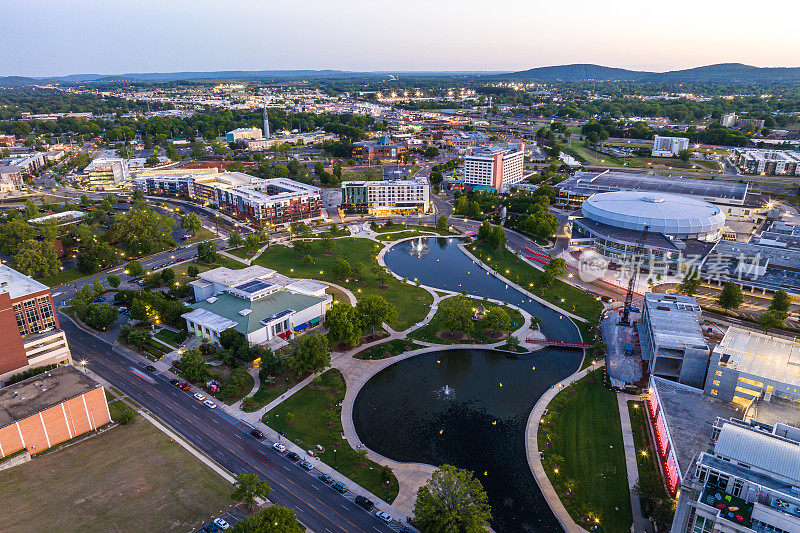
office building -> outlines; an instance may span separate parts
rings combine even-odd
[[[231,143],[250,140],[259,140],[264,138],[263,132],[257,128],[238,128],[226,133],[226,142]]]
[[[525,144],[520,142],[506,145],[494,145],[475,148],[469,151],[465,157],[463,177],[466,186],[476,187],[490,187],[499,192],[504,193],[510,191],[510,186],[523,181]]]
[[[5,265],[0,265],[0,347],[0,385],[12,376],[32,368],[55,364],[61,365],[73,362],[64,332],[60,329],[49,287],[30,278]]]
[[[395,160],[407,152],[407,149],[404,142],[395,142],[386,136],[382,136],[380,139],[361,141],[353,143],[352,150],[352,157],[359,160],[372,162],[379,160]]]
[[[325,292],[327,286],[310,280],[296,280],[282,275],[273,270],[259,266],[252,266],[239,270],[234,270],[222,267],[201,273],[198,279],[190,283],[194,290],[196,304],[191,304],[192,311],[183,315],[189,332],[218,345],[221,333],[231,327],[244,335],[250,343],[269,343],[278,339],[283,340],[311,329],[320,324],[332,302],[332,297]]]
[[[730,113],[726,114],[723,114],[720,119],[720,123],[723,127],[732,128],[736,125],[738,120],[738,116],[734,113]]]
[[[378,216],[388,216],[397,214],[426,213],[429,207],[429,184],[425,178],[409,179],[374,181],[344,181],[341,185],[342,198],[340,209],[343,214],[368,214]]]
[[[770,425],[755,421],[746,424],[743,420],[718,418],[708,434],[709,447],[699,452],[682,483],[671,531],[677,533],[794,533],[800,531],[800,429],[780,423]]]
[[[746,174],[781,175],[800,176],[800,151],[759,149],[736,148],[734,151],[734,161],[741,171]]]
[[[730,326],[721,341],[713,350],[704,389],[706,394],[747,407],[755,400],[760,398],[767,402],[774,397],[786,398],[795,401],[800,401],[800,342]]]
[[[702,388],[709,362],[709,349],[700,326],[701,308],[693,297],[677,294],[645,293],[642,318],[637,327],[639,333],[642,359],[647,361],[651,376],[660,377],[694,387]]]
[[[652,156],[657,157],[673,157],[678,155],[681,150],[688,149],[689,139],[687,138],[673,137],[664,137],[656,135],[653,143]]]
[[[211,173],[190,173],[186,170],[186,174],[146,173],[134,179],[135,186],[149,195],[180,197],[202,202],[215,206],[233,217],[259,225],[280,224],[321,217],[321,202],[319,188],[284,178],[263,179],[237,172]]]
[[[112,157],[102,157],[92,160],[84,169],[86,186],[91,189],[96,190],[108,190],[118,188],[126,181],[130,178],[130,174],[128,161],[122,158]]]
[[[103,387],[73,366],[69,365],[56,368],[0,389],[0,459],[24,450],[31,455],[39,453],[110,423],[111,419]]]

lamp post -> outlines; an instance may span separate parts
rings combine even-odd
[[[334,468],[337,469],[338,469],[337,454],[336,455],[337,450],[335,449],[333,450],[334,454]]]
[[[80,361],[79,362],[79,363],[81,366],[84,373],[85,375],[86,373],[86,366],[88,362],[88,361],[84,359]]]

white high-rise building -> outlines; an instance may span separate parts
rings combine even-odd
[[[656,135],[654,138],[654,142],[652,152],[652,156],[657,157],[670,157],[677,156],[680,151],[683,150],[688,149],[689,139],[687,138],[673,137],[664,137]]]
[[[510,143],[506,146],[495,145],[475,148],[465,157],[464,168],[464,185],[493,187],[499,192],[508,192],[510,185],[522,182],[524,170],[524,143]]]
[[[725,127],[732,128],[736,125],[738,120],[738,116],[734,113],[729,113],[721,115],[720,121],[721,125]]]

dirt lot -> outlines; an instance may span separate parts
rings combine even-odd
[[[0,473],[0,531],[111,531],[116,532],[141,530],[158,531],[190,531],[196,529],[213,515],[218,516],[231,507],[231,485],[143,418],[139,417],[132,424],[114,428],[80,443],[61,449]]]

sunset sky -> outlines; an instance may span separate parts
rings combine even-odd
[[[407,0],[402,2],[306,0],[301,2],[240,0],[217,1],[193,0],[130,1],[64,0],[1,0],[5,24],[1,34],[0,75],[44,76],[83,73],[102,73],[292,69],[333,69],[363,71],[446,70],[523,70],[531,67],[572,63],[593,63],[624,68],[663,71],[724,62],[737,62],[761,66],[800,66],[800,40],[788,20],[800,21],[800,0],[765,0],[758,2],[707,0],[656,2],[640,0],[572,1],[508,0],[504,1],[442,0]]]

